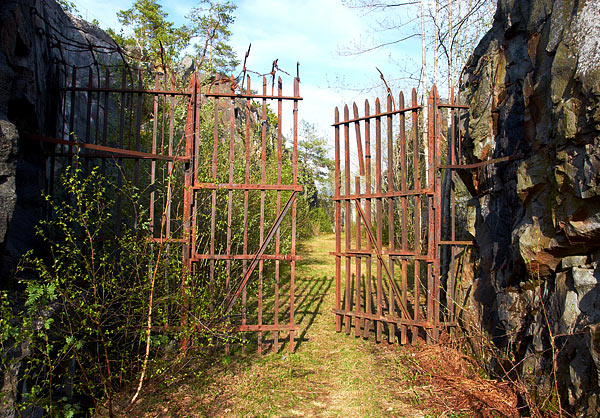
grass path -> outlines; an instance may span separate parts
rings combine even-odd
[[[484,400],[477,403],[478,395],[470,391],[470,387],[483,387],[481,394],[498,385],[475,380],[460,380],[462,365],[449,377],[435,378],[437,371],[452,369],[451,359],[462,357],[456,351],[442,347],[406,347],[376,343],[336,332],[333,311],[335,301],[335,261],[328,253],[334,249],[334,236],[323,236],[314,238],[302,246],[303,260],[297,264],[296,321],[300,327],[296,352],[290,355],[286,345],[277,353],[271,351],[262,356],[249,346],[245,355],[238,351],[228,355],[221,353],[211,357],[206,364],[189,364],[189,370],[184,370],[183,377],[177,377],[148,391],[133,412],[134,416],[155,417],[399,417],[407,418],[456,417],[481,416],[473,413],[488,403]],[[442,415],[439,407],[431,409],[433,399],[443,399]],[[448,405],[451,398],[455,401],[453,406]]]
[[[296,281],[298,290],[296,318],[301,330],[295,353],[289,354],[286,348],[278,353],[271,353],[258,358],[236,371],[235,375],[219,379],[223,387],[223,395],[215,411],[206,411],[217,416],[237,417],[256,416],[281,417],[296,416],[341,417],[422,417],[423,413],[400,399],[392,385],[394,371],[374,351],[374,344],[355,337],[335,332],[334,316],[331,312],[335,303],[335,278],[334,259],[328,253],[334,249],[334,236],[326,236],[313,239],[304,245],[304,260],[298,263]]]
[[[269,352],[261,356],[249,348],[246,355],[239,353],[219,356],[205,371],[153,394],[135,410],[143,416],[164,417],[181,416],[216,417],[423,417],[423,413],[403,400],[397,392],[397,371],[386,354],[386,348],[335,331],[334,317],[331,311],[335,303],[335,263],[329,252],[334,249],[335,241],[332,235],[313,238],[302,247],[303,260],[298,263],[296,272],[296,321],[300,327],[295,353],[289,354],[286,344],[278,353]]]

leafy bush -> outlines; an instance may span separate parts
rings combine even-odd
[[[62,176],[65,198],[55,203],[47,198],[54,215],[51,221],[43,221],[36,232],[45,243],[49,253],[42,257],[29,251],[19,269],[20,280],[24,288],[24,296],[19,313],[13,311],[6,295],[0,295],[0,340],[2,352],[14,354],[3,356],[0,364],[4,375],[9,375],[15,367],[22,367],[18,381],[12,382],[12,393],[3,401],[17,405],[21,411],[36,407],[50,414],[89,409],[98,411],[105,404],[111,413],[113,393],[139,373],[144,355],[144,328],[146,324],[151,287],[155,286],[152,310],[152,324],[164,326],[178,319],[182,301],[194,297],[195,315],[202,319],[206,298],[202,295],[183,295],[179,290],[183,271],[180,257],[157,257],[159,251],[169,252],[172,244],[157,244],[148,239],[151,235],[147,214],[139,205],[139,196],[134,189],[117,190],[94,169],[86,176],[77,160]],[[138,218],[129,228],[123,226],[121,236],[115,236],[113,218],[116,194],[125,192],[128,197]],[[154,354],[177,342],[181,337],[158,332],[153,328],[150,351]]]

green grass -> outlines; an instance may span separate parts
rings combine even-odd
[[[255,343],[248,344],[243,354],[240,346],[232,346],[228,356],[222,350],[206,357],[204,363],[189,364],[182,368],[182,377],[148,391],[140,404],[133,412],[137,416],[168,417],[393,417],[424,417],[428,412],[425,400],[429,395],[428,390],[420,386],[411,367],[410,354],[395,346],[380,344],[335,331],[335,318],[332,312],[335,304],[335,259],[328,254],[335,248],[334,235],[314,237],[300,247],[303,260],[297,263],[296,276],[296,322],[300,328],[296,336],[296,351],[290,354],[286,345],[277,352],[269,351],[262,355],[257,354]],[[279,341],[287,343],[287,335],[281,335]],[[286,287],[283,279],[281,286]]]

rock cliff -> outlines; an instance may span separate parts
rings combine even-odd
[[[472,335],[480,331],[492,341],[498,353],[491,365],[498,372],[514,366],[532,393],[543,400],[550,394],[555,384],[552,371],[556,363],[556,378],[563,406],[580,415],[597,417],[600,411],[600,170],[600,2],[594,0],[499,0],[493,26],[477,47],[465,70],[461,88],[462,99],[470,106],[469,116],[463,127],[466,140],[462,159],[468,163],[510,156],[509,161],[493,163],[478,170],[460,173],[472,195],[471,231],[475,238],[478,264],[465,291],[466,308],[464,318]]]
[[[60,103],[59,85],[73,66],[86,69],[99,63],[109,63],[121,62],[121,56],[113,40],[103,31],[76,17],[65,13],[54,0],[0,0],[0,289],[11,286],[11,273],[24,252],[34,247],[34,227],[42,217],[41,192],[46,188],[47,174],[45,151],[50,151],[50,145],[23,139],[25,132],[57,137],[57,128],[60,122],[58,107]],[[87,71],[80,71],[86,77]]]
[[[61,114],[59,110],[61,96],[59,87],[73,66],[80,68],[98,68],[97,63],[123,63],[117,47],[107,34],[86,22],[65,13],[54,0],[0,0],[0,290],[16,288],[13,275],[15,267],[25,252],[36,247],[35,227],[43,217],[42,192],[46,189],[49,170],[46,155],[51,150],[52,145],[26,139],[27,134],[60,136]],[[28,345],[24,345],[1,355],[11,359],[9,368],[0,373],[0,382],[3,399],[0,409],[0,416],[7,417],[15,416],[17,410],[14,405],[16,391],[27,391],[25,387],[13,387],[13,382],[22,381],[21,359],[30,355]],[[42,416],[41,410],[25,410],[27,416]],[[11,300],[18,310],[18,292],[12,291]],[[85,118],[85,115],[74,115],[75,119]],[[88,71],[80,71],[87,78]]]

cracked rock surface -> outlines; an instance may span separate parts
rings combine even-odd
[[[492,28],[482,40],[467,65],[461,88],[462,101],[470,106],[470,114],[462,129],[467,141],[462,158],[466,164],[506,156],[515,156],[512,161],[489,165],[461,176],[473,196],[470,221],[477,245],[478,266],[463,285],[466,303],[465,317],[472,331],[483,332],[512,361],[532,393],[544,400],[552,389],[552,347],[550,335],[555,336],[554,347],[558,354],[557,378],[563,406],[580,416],[599,416],[600,329],[596,332],[600,319],[600,62],[600,1],[536,0],[532,1],[500,0]],[[496,362],[490,366],[501,369]]]

